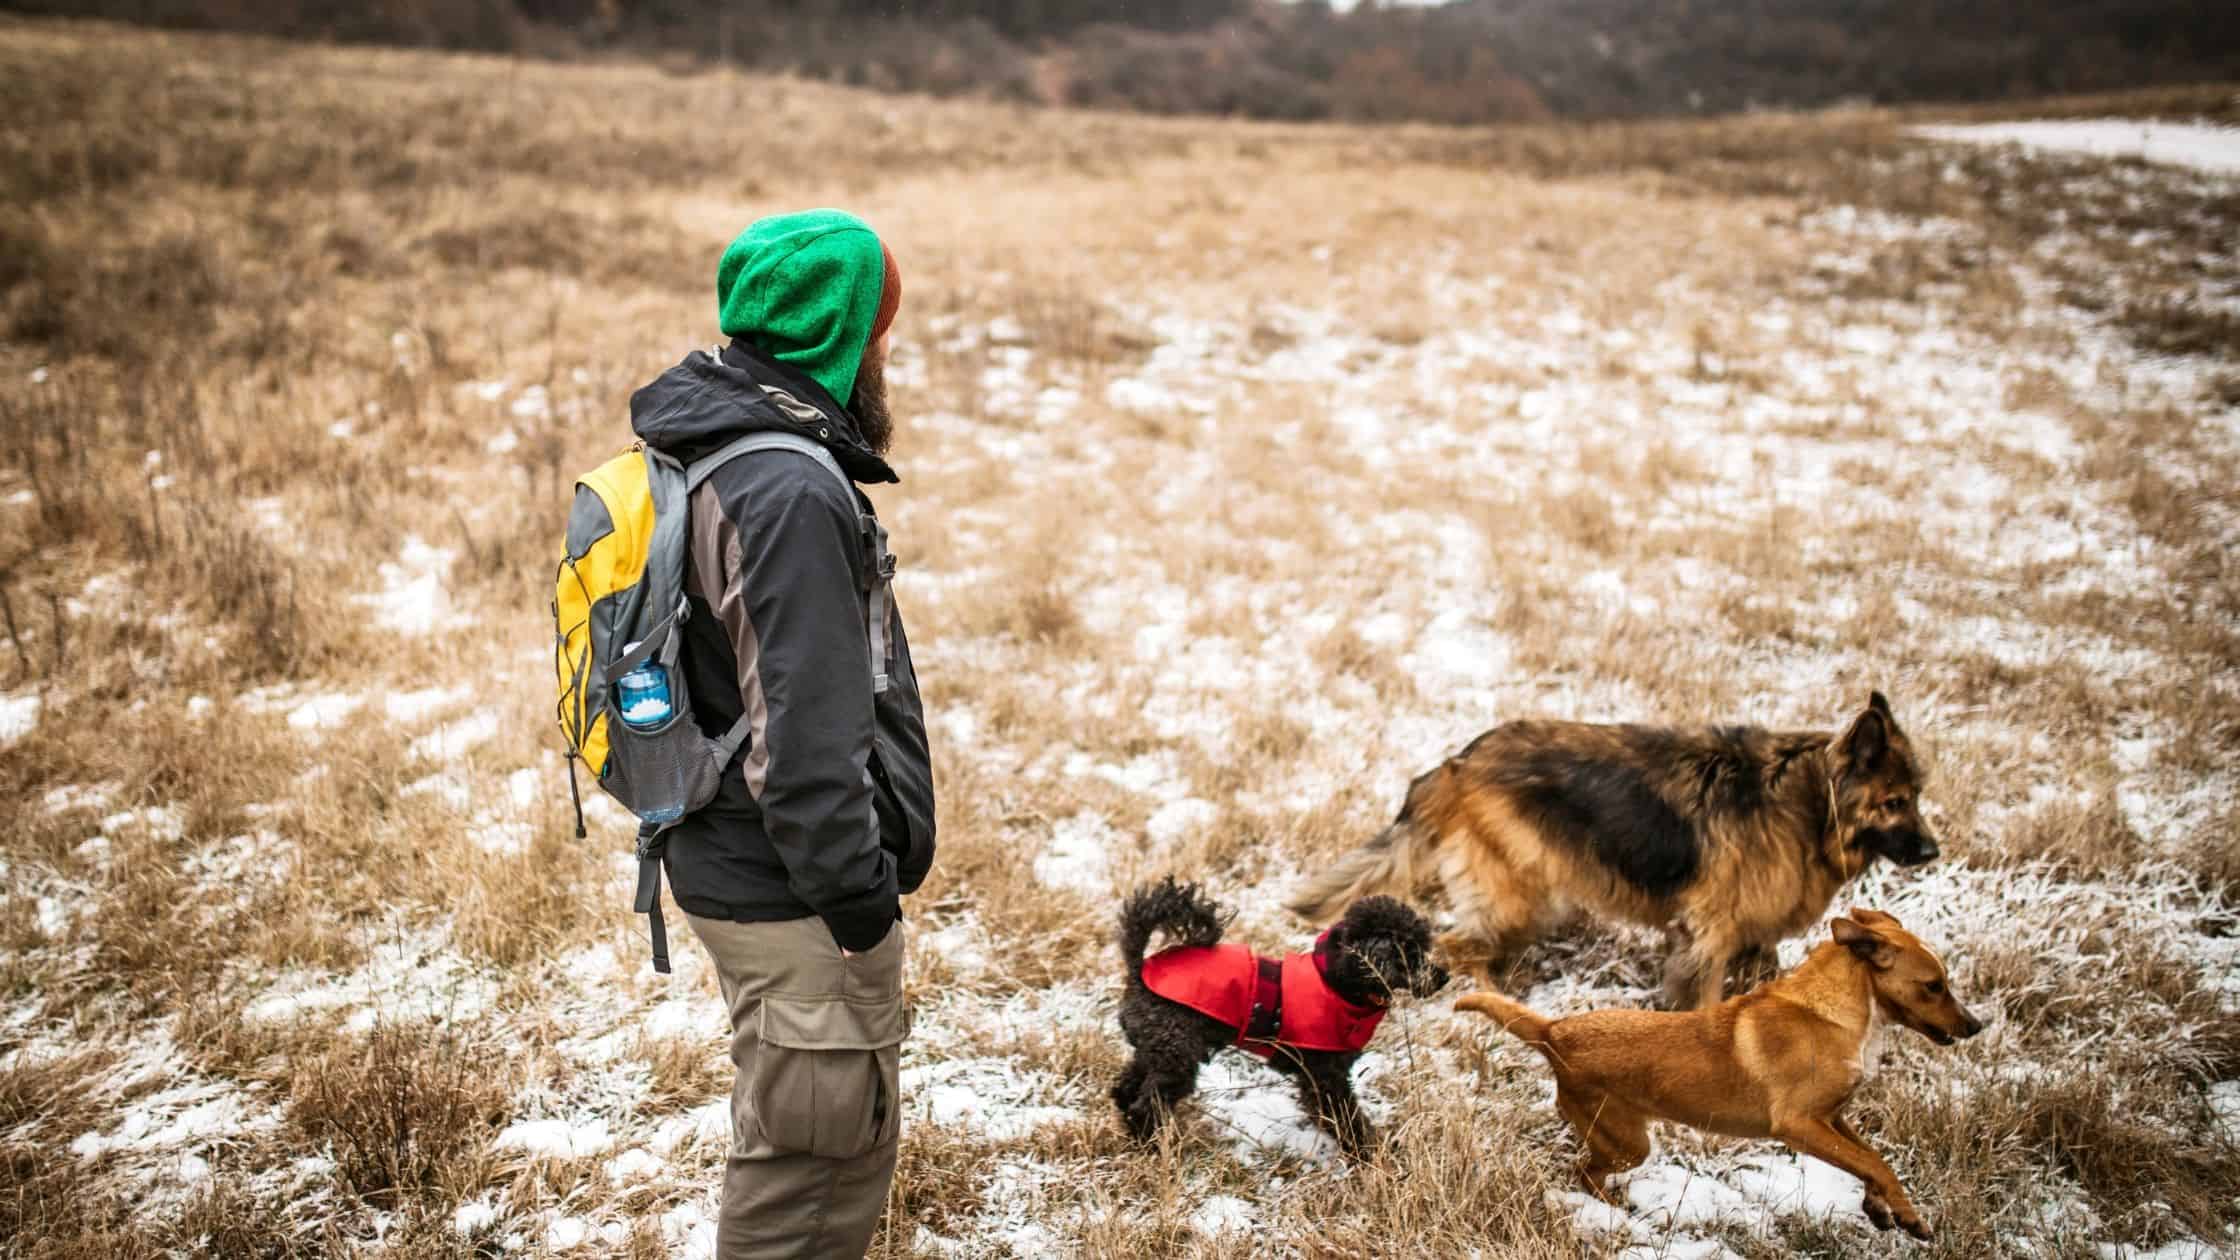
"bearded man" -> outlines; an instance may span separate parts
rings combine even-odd
[[[892,254],[862,219],[829,209],[759,219],[730,243],[717,268],[718,323],[729,344],[689,356],[632,396],[632,428],[644,442],[688,464],[752,433],[791,432],[822,449],[760,449],[722,463],[690,495],[683,664],[698,723],[715,739],[748,717],[747,736],[712,802],[665,832],[662,862],[678,906],[712,959],[729,1012],[735,1076],[730,1147],[716,1245],[719,1258],[863,1256],[893,1181],[899,1130],[898,1051],[907,1029],[899,900],[922,882],[934,856],[934,799],[925,721],[901,619],[888,594],[891,565],[871,503],[853,484],[898,481],[884,457],[893,433],[882,376],[901,285]]]

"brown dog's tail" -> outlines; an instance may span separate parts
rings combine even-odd
[[[1325,923],[1338,917],[1346,908],[1361,897],[1381,893],[1409,899],[1421,888],[1430,872],[1423,864],[1432,846],[1404,811],[1400,818],[1367,843],[1345,855],[1321,872],[1309,877],[1287,904],[1290,909],[1313,923]]]
[[[1478,1012],[1501,1024],[1503,1029],[1545,1053],[1549,1053],[1548,1034],[1552,1022],[1522,1004],[1495,990],[1482,989],[1457,999],[1456,1009]]]

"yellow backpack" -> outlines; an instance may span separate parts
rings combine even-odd
[[[789,449],[812,456],[853,495],[853,484],[822,445],[789,432],[751,433],[688,465],[640,443],[578,478],[557,575],[553,609],[559,724],[566,740],[578,838],[586,836],[575,766],[581,760],[601,788],[637,816],[640,871],[637,911],[651,916],[656,969],[668,972],[665,936],[659,910],[659,835],[715,796],[723,772],[749,733],[744,715],[720,738],[707,737],[694,719],[684,671],[678,668],[683,626],[691,611],[683,590],[690,495],[718,467],[756,450]],[[873,592],[875,624],[884,632],[886,588],[882,580]],[[883,660],[883,645],[874,642],[874,660]]]

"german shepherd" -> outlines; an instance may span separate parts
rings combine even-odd
[[[1497,967],[1566,915],[1580,910],[1665,929],[1672,947],[1664,981],[1668,1005],[1707,1007],[1721,1000],[1729,967],[1741,960],[1759,979],[1770,970],[1775,944],[1816,924],[1840,889],[1881,856],[1906,867],[1928,862],[1940,851],[1918,812],[1923,771],[1879,690],[1844,731],[1776,731],[1740,726],[1695,729],[1527,720],[1497,726],[1411,785],[1395,823],[1306,884],[1290,904],[1295,912],[1320,923],[1362,896],[1382,892],[1408,897],[1435,881],[1443,885],[1458,922],[1438,943],[1450,964],[1489,984]]]

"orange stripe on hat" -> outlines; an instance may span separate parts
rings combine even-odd
[[[881,245],[883,264],[882,292],[876,315],[866,342],[867,346],[877,342],[890,326],[898,310],[901,296],[901,285],[898,268],[891,252],[882,240]]]

